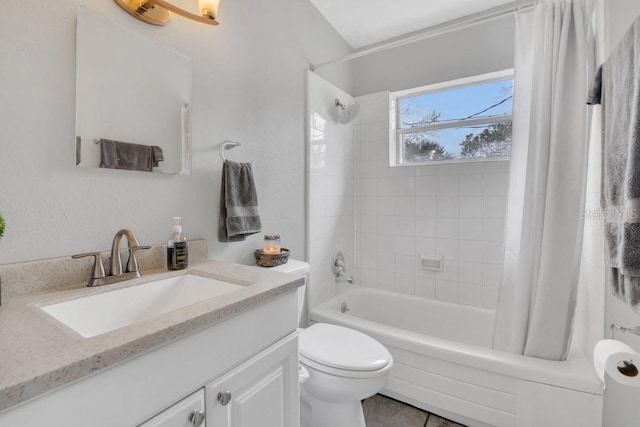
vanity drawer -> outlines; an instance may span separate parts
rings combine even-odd
[[[204,388],[201,389],[177,403],[156,415],[139,426],[140,427],[205,427],[204,415],[205,405],[205,401]]]

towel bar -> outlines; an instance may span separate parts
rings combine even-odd
[[[220,156],[223,162],[227,160],[224,154],[224,151],[227,150],[237,147],[237,146],[241,146],[241,142],[229,141],[224,141],[220,146]],[[255,161],[251,161],[250,164],[255,164]]]

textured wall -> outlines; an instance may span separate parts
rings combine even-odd
[[[635,19],[640,19],[640,3],[636,0],[608,0],[604,2],[605,37],[605,55],[608,55],[615,47],[626,31]],[[608,285],[605,292],[605,323],[604,328],[608,338],[608,328],[611,323],[616,323],[628,326],[637,326],[640,322],[640,315],[632,310],[629,306],[612,296]],[[640,351],[640,337],[628,335],[616,335],[615,339],[620,339]]]
[[[394,91],[408,89],[509,68],[513,68],[514,34],[514,16],[507,16],[435,37],[360,58],[354,61],[356,78],[354,95],[358,96],[387,90]]]
[[[581,345],[588,357],[592,356],[594,347],[598,340],[609,337],[609,327],[612,322],[631,327],[640,323],[640,316],[624,303],[613,296],[607,283],[604,256],[604,232],[602,219],[597,214],[600,208],[601,163],[602,157],[600,136],[601,106],[594,106],[592,137],[589,154],[589,163],[587,187],[586,209],[593,217],[587,217],[585,223],[577,306],[574,325],[574,344]],[[640,13],[640,4],[635,0],[608,0],[599,2],[597,21],[597,62],[600,63],[606,59],[632,22]],[[640,350],[640,338],[632,335],[616,334],[616,338]]]
[[[131,228],[143,244],[161,243],[170,233],[172,216],[181,215],[186,236],[207,238],[212,258],[245,263],[251,262],[252,250],[260,245],[261,235],[242,243],[224,244],[217,243],[218,204],[221,164],[216,147],[225,139],[242,141],[243,145],[228,154],[233,160],[258,160],[255,167],[264,232],[281,233],[283,244],[291,249],[294,257],[305,259],[305,140],[306,70],[309,64],[350,53],[350,48],[309,2],[294,0],[267,2],[257,0],[223,1],[220,8],[220,27],[210,27],[177,17],[166,27],[154,27],[133,19],[109,0],[5,1],[0,19],[0,191],[0,212],[7,220],[7,230],[0,244],[0,264],[109,248],[113,236],[119,228]],[[193,59],[193,174],[189,176],[160,176],[132,172],[76,168],[74,161],[75,67],[75,16],[78,3],[189,54]],[[323,69],[323,74],[349,90],[350,86],[349,69]],[[176,0],[178,5],[196,1]]]

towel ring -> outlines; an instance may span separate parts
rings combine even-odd
[[[220,156],[223,162],[227,160],[224,153],[225,150],[229,150],[236,147],[241,146],[241,142],[229,141],[224,141],[220,146]],[[255,161],[251,161],[250,164],[255,164]]]

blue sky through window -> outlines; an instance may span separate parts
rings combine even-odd
[[[400,104],[402,127],[406,128],[420,125],[420,120],[434,110],[440,113],[437,123],[463,119],[473,115],[474,118],[512,114],[513,78],[502,80],[466,86],[402,99]],[[476,125],[474,126],[464,126],[429,132],[429,139],[434,141],[445,147],[448,152],[458,158],[460,151],[460,144],[467,134],[481,132],[487,125]],[[484,112],[481,111],[500,103]]]

